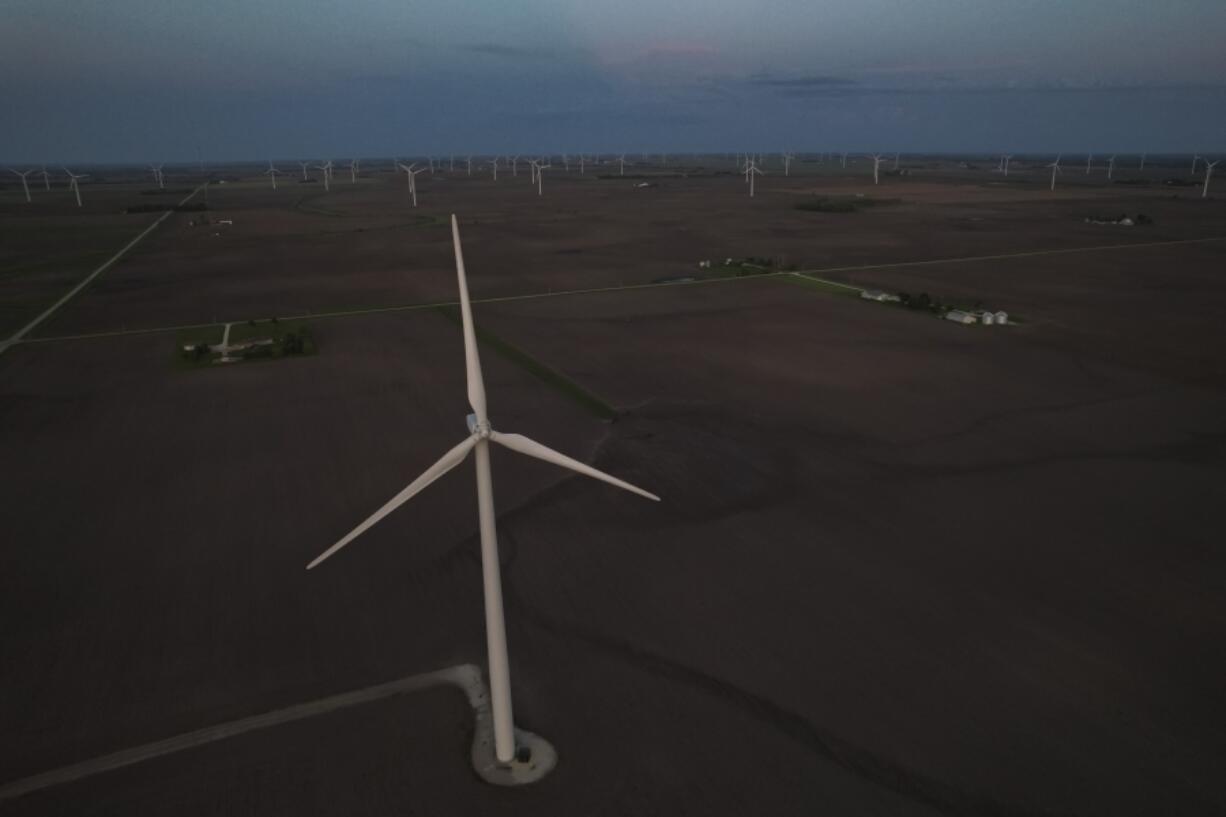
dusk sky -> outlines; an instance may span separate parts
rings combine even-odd
[[[234,0],[3,0],[0,30],[0,86],[6,102],[0,163],[194,161],[197,148],[210,160],[523,152],[862,150],[911,151],[1225,152],[1226,148],[1226,3],[1221,0],[778,0],[771,2],[624,0],[612,4],[570,0],[362,0],[353,3]]]

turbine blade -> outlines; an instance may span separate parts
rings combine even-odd
[[[660,501],[660,497],[551,449],[522,435],[516,434],[506,434],[491,430],[490,435],[491,440],[514,451],[566,468],[581,474],[610,484],[654,501]]]
[[[452,214],[452,230],[464,335],[468,399],[479,424],[487,421],[485,392],[472,317],[461,244],[456,216]]]
[[[449,451],[425,472],[396,495],[377,511],[311,562],[306,566],[309,571],[333,555],[400,506],[440,477],[461,463],[476,444],[478,438],[471,436]]]

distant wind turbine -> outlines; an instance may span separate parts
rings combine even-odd
[[[519,155],[517,154],[510,157],[509,160],[512,166],[513,177],[517,177],[517,167]]]
[[[50,186],[49,179],[50,177],[44,164],[41,168],[40,171],[44,181],[45,192],[49,192],[51,188]]]
[[[494,156],[491,162],[493,177],[493,181],[497,181],[498,172],[498,168],[499,156]]]
[[[310,163],[306,161],[299,161],[297,162],[301,167],[302,177],[302,181],[306,182],[307,178],[307,170],[310,165]]]
[[[781,154],[784,166],[785,176],[790,176],[790,165],[794,158],[794,153],[786,152]]]
[[[10,168],[9,171],[15,175],[20,177],[27,204],[32,201],[28,185],[27,178],[35,170],[31,169],[21,172]]]
[[[746,174],[749,184],[749,195],[751,198],[755,196],[755,177],[758,175],[764,175],[765,171],[760,170],[754,160],[748,160],[746,167]]]
[[[88,174],[82,174],[80,175],[74,174],[66,168],[62,168],[66,174],[70,177],[70,188],[74,191],[78,207],[82,207],[82,203],[79,185],[79,179],[88,178]]]
[[[1202,191],[1202,198],[1206,198],[1208,192],[1210,180],[1214,169],[1221,160],[1210,162],[1205,158],[1205,170],[1204,185]]]
[[[551,165],[547,164],[534,163],[533,164],[535,171],[536,180],[538,188],[538,196],[543,195],[543,170],[551,168]]]
[[[1008,177],[1010,159],[1014,158],[1012,154],[1007,154],[1002,156],[1003,168],[1004,177]]]
[[[626,160],[624,153],[619,155],[618,159],[619,165],[619,175],[624,177],[624,171]]]
[[[325,192],[330,192],[330,182],[332,166],[333,163],[329,159],[326,163],[313,166],[324,171],[324,176]]]
[[[847,153],[844,151],[841,155],[841,160],[842,168],[846,169],[847,161]]]
[[[658,496],[571,458],[519,434],[497,432],[493,429],[487,415],[487,406],[457,221],[453,214],[451,222],[463,329],[468,400],[473,411],[467,418],[468,436],[362,523],[308,564],[308,571],[332,556],[367,530],[466,459],[470,452],[475,453],[475,460],[489,677],[496,757],[499,763],[508,764],[516,757],[516,751],[507,647],[489,451],[491,441],[511,450],[605,482],[653,501],[660,501]]]
[[[1192,161],[1192,168],[1190,174],[1193,175],[1195,174],[1197,165],[1201,157],[1198,155],[1194,155]]]
[[[355,158],[351,160],[348,166],[351,176],[351,184],[356,183],[356,177],[360,168],[360,159]]]
[[[894,154],[893,169],[896,172],[899,168],[900,153],[897,152]]]
[[[472,159],[471,155],[467,157],[467,174],[470,178],[472,174]]]
[[[1145,167],[1146,158],[1147,154],[1143,153],[1141,155],[1139,169],[1143,171]]]
[[[1116,157],[1117,156],[1113,155],[1108,158],[1108,168],[1107,179],[1108,181],[1112,180],[1114,166]]]
[[[271,159],[270,161],[269,161],[269,169],[263,172],[270,177],[271,187],[274,191],[277,189],[276,176],[282,172],[276,169]]]
[[[866,157],[872,159],[874,163],[873,166],[874,185],[879,184],[879,169],[880,165],[884,160],[881,154],[874,154]]]
[[[1058,173],[1062,172],[1060,166],[1060,155],[1058,155],[1055,161],[1048,166],[1052,169],[1050,188],[1053,192],[1055,188],[1056,178]]]
[[[1093,155],[1092,153],[1088,154],[1085,174],[1089,175],[1091,171],[1091,166]]]
[[[154,178],[160,189],[164,189],[164,184],[162,170],[163,164],[151,165],[149,167],[153,174]]]
[[[400,168],[406,172],[407,176],[408,185],[413,207],[417,207],[417,197],[415,180],[417,175],[427,171],[429,168],[422,168],[415,171],[416,163],[407,167],[401,163]]]

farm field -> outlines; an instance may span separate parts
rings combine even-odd
[[[1077,178],[1050,194],[1040,171],[1021,162],[1008,181],[947,159],[916,159],[875,187],[861,164],[844,171],[807,162],[761,180],[752,201],[730,167],[705,159],[668,167],[545,174],[543,197],[512,172],[419,176],[420,208],[408,207],[404,178],[373,167],[353,185],[339,173],[329,193],[288,173],[273,192],[252,167],[216,168],[205,212],[177,212],[0,358],[0,478],[7,543],[0,548],[0,785],[195,730],[462,663],[486,662],[472,467],[461,466],[315,571],[304,566],[466,435],[462,335],[441,305],[457,299],[448,216],[459,215],[494,428],[523,433],[662,496],[659,505],[500,451],[493,458],[517,722],[557,746],[559,765],[542,783],[511,791],[482,784],[468,760],[474,714],[455,689],[411,693],[199,746],[11,798],[0,796],[0,815],[300,813],[1135,815],[1224,811],[1226,607],[1220,591],[1226,556],[1212,510],[1226,500],[1226,203],[1159,182],[1180,171],[1156,163],[1135,186]],[[88,208],[47,204],[23,214],[11,183],[0,194],[0,232],[24,236],[2,252],[4,338],[93,269],[160,215],[121,213],[149,185],[134,168],[82,189]],[[319,347],[310,357],[188,370],[174,364],[185,332],[215,344],[224,322],[300,319]],[[797,280],[792,268],[828,281],[1005,310],[1021,319],[1010,326],[966,326]],[[794,205],[824,197],[881,200],[848,213],[808,212]],[[723,259],[769,259],[763,274],[724,279]],[[1143,213],[1154,223],[1129,227],[1086,223],[1087,217]]]

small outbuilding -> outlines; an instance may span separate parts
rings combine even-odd
[[[989,311],[985,311],[979,314],[979,321],[984,325],[993,325],[995,322],[995,314]]]
[[[1009,323],[1008,316],[1007,312],[1003,311],[998,311],[994,313],[995,323],[1001,325],[1006,325]]]
[[[944,314],[945,319],[964,324],[972,324],[976,322],[976,317],[972,314],[962,310],[952,309]]]

